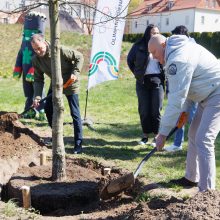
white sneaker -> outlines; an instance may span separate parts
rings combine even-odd
[[[155,148],[156,146],[156,140],[155,137],[151,143],[151,146]]]
[[[177,146],[173,144],[174,145],[172,145],[165,147],[164,148],[165,151],[170,152],[181,151],[182,149],[182,144],[181,146]]]
[[[144,137],[139,141],[138,140],[138,144],[141,145],[146,145],[148,142],[148,138]]]

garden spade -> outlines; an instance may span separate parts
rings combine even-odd
[[[109,199],[112,197],[114,197],[119,194],[123,191],[129,188],[134,185],[135,181],[135,180],[140,172],[144,164],[157,150],[157,148],[154,148],[144,157],[138,166],[134,173],[130,173],[120,177],[111,181],[105,186],[103,188],[101,192],[100,193],[100,198],[104,200]],[[188,116],[186,112],[182,112],[178,120],[177,125],[173,128],[169,134],[166,139],[167,140],[171,137],[176,130],[180,128],[185,124],[187,120],[187,116]]]

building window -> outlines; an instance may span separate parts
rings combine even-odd
[[[7,8],[9,11],[10,7],[10,4],[7,0],[5,3],[6,10]]]
[[[189,25],[189,16],[187,16],[189,15],[185,16],[185,24],[188,25]]]
[[[9,23],[8,18],[3,18],[3,22],[4,24],[8,24]]]
[[[167,8],[170,10],[174,5],[174,1],[170,0],[167,2]]]
[[[136,20],[135,23],[135,28],[137,28],[138,24]]]
[[[148,5],[147,8],[148,13],[151,9],[152,11],[152,5]]]
[[[216,6],[216,0],[213,0],[212,3],[212,8],[215,8]]]
[[[85,11],[85,18],[89,19],[90,17],[90,10],[88,9],[86,10]]]
[[[169,25],[169,18],[166,18],[166,22],[165,22],[168,27]]]
[[[205,6],[208,7],[209,7],[209,0],[205,0]]]
[[[201,16],[201,24],[204,24],[205,22],[205,17],[203,16]]]
[[[77,14],[80,18],[81,16],[81,5],[79,5],[78,7],[77,5],[77,11],[76,9],[77,13]]]
[[[147,20],[146,23],[147,27],[149,24],[149,20]]]

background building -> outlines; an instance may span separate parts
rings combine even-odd
[[[11,24],[16,23],[17,20],[20,15],[20,13],[13,14],[9,14],[6,12],[10,12],[17,8],[22,7],[23,3],[24,5],[24,0],[1,0],[0,3],[0,23]]]
[[[60,6],[60,27],[61,31],[74,31],[78,32],[91,34],[92,32],[93,24],[95,13],[96,4],[97,0],[63,0]],[[29,6],[44,3],[40,7],[32,9],[35,11],[41,12],[45,14],[49,18],[49,14],[48,5],[44,4],[48,2],[44,0],[0,0],[0,12],[2,11],[6,12],[10,12],[16,9],[20,10],[24,7],[28,7]],[[17,20],[21,13],[13,16],[2,12],[0,15],[0,23],[16,23]],[[48,18],[45,26],[49,27],[49,20]],[[18,22],[22,22],[22,18],[20,17]],[[71,2],[72,4],[67,4]],[[68,2],[66,5],[65,2]],[[85,5],[91,6],[89,7]]]
[[[169,32],[179,25],[185,25],[190,32],[213,32],[220,31],[220,0],[145,0],[139,7],[134,10],[128,20],[127,25],[127,33],[143,33],[146,28],[147,24],[154,24],[158,26],[161,32]]]

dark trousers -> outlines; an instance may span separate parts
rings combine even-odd
[[[28,82],[24,80],[23,83],[23,89],[25,97],[26,97],[25,106],[24,110],[26,110],[31,107],[33,103],[34,93],[33,83],[32,82]]]
[[[163,101],[164,93],[164,89],[162,84],[158,84],[157,86],[152,86],[150,87],[140,83],[137,80],[136,85],[136,91],[138,99],[138,108],[143,134],[148,134],[152,133],[157,134],[159,129],[159,125],[161,117],[160,110],[161,112]]]
[[[78,94],[74,94],[66,96],[69,106],[71,115],[73,120],[74,136],[74,141],[75,147],[78,147],[82,145],[83,136],[82,131],[81,115],[80,114],[79,103]],[[48,122],[51,128],[52,126],[53,107],[52,98],[52,96],[51,96],[46,100],[45,107],[45,111]],[[50,90],[49,90],[47,95],[48,95],[53,92]]]
[[[34,97],[34,89],[33,82],[30,82],[26,81],[24,75],[23,78],[23,88],[24,94],[26,98],[24,110],[26,110],[32,106]],[[37,109],[37,111],[39,111],[43,109],[44,107],[44,103],[42,103]],[[44,98],[44,93],[43,96]]]

